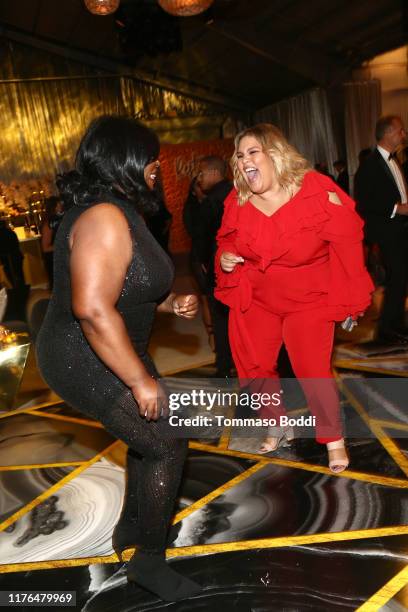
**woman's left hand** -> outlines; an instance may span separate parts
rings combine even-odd
[[[173,307],[173,312],[178,316],[185,318],[190,319],[195,317],[198,311],[199,302],[197,296],[193,294],[188,295],[176,295],[173,299],[172,303]]]

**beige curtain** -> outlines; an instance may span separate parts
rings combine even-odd
[[[345,128],[348,166],[350,178],[352,179],[358,167],[358,154],[362,149],[372,147],[375,143],[375,125],[378,118],[381,114],[381,85],[379,80],[371,80],[360,82],[352,82],[344,84],[345,90]]]
[[[327,163],[329,169],[333,172],[333,162],[337,159],[338,153],[337,145],[335,140],[330,110],[325,91],[320,88],[316,88],[267,107],[257,112],[255,116],[256,121],[269,122],[278,126],[289,140],[312,164],[319,163]]]

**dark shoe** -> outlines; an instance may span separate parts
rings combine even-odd
[[[200,594],[203,590],[202,586],[173,570],[166,562],[164,554],[158,554],[150,555],[140,552],[136,552],[127,565],[127,577],[129,582],[134,583],[166,601],[171,602],[189,598]]]
[[[379,330],[377,338],[378,342],[389,344],[403,345],[408,344],[408,335],[406,335],[394,330]]]
[[[112,534],[112,546],[120,561],[123,562],[123,552],[127,549],[136,547],[139,543],[139,533],[137,523],[133,521],[126,521],[122,520],[117,523]],[[181,521],[175,525],[172,525],[169,530],[166,544],[170,545],[177,539],[181,526]]]

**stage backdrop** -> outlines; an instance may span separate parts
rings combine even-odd
[[[228,162],[233,152],[233,140],[213,140],[207,141],[162,146],[160,157],[166,204],[173,217],[171,231],[170,248],[173,253],[188,251],[190,244],[189,238],[184,228],[182,218],[183,205],[187,197],[191,179],[196,176],[199,161],[203,156],[212,155],[218,155]]]

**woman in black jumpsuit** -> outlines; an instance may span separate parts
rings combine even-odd
[[[201,587],[171,569],[165,562],[166,539],[187,450],[187,440],[172,437],[169,421],[160,414],[163,408],[156,370],[147,352],[148,343],[156,309],[190,318],[197,313],[197,297],[169,294],[173,279],[173,264],[149,232],[141,215],[153,211],[156,204],[153,188],[158,166],[159,143],[155,134],[135,120],[122,117],[106,116],[93,121],[83,139],[76,157],[76,170],[61,176],[57,182],[66,211],[55,240],[54,289],[46,317],[37,339],[36,349],[40,371],[49,385],[62,399],[83,413],[100,421],[108,431],[128,445],[127,470],[127,489],[122,516],[114,532],[114,545],[118,552],[137,544],[137,551],[127,566],[128,578],[165,599],[171,601],[194,595]]]

